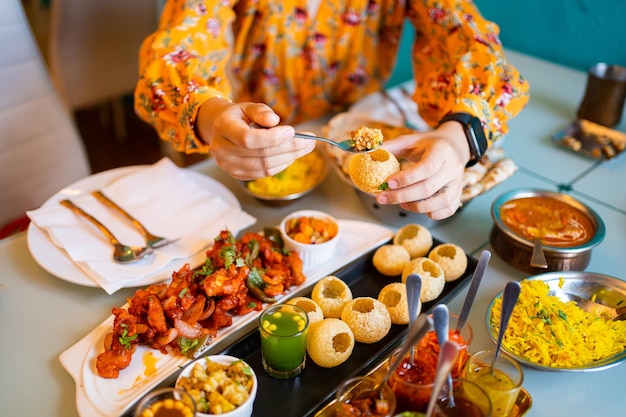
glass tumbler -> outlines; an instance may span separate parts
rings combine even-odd
[[[277,304],[267,307],[261,314],[259,320],[259,328],[261,340],[262,363],[265,371],[272,377],[280,379],[288,379],[299,375],[305,366],[306,356],[306,348],[309,320],[306,311],[296,305],[286,304]]]
[[[515,404],[521,388],[523,380],[523,370],[516,360],[502,352],[495,363],[493,374],[491,371],[491,366],[495,353],[493,350],[485,350],[473,353],[467,363],[467,367],[466,378],[482,387],[487,393],[490,398],[492,405],[492,417],[505,417],[509,415]]]
[[[177,388],[170,387],[155,390],[148,393],[141,399],[135,409],[133,416],[136,417],[194,417],[196,413],[196,406],[194,401],[190,395],[185,391]]]
[[[621,119],[625,98],[626,100],[626,67],[618,65],[609,65],[605,63],[599,63],[589,68],[587,75],[587,82],[585,92],[577,113],[577,118],[588,120],[604,126],[611,127],[618,125]]]

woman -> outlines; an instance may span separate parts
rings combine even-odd
[[[399,204],[405,209],[425,213],[435,220],[450,217],[459,207],[464,167],[485,151],[467,139],[469,120],[479,121],[489,142],[507,133],[507,121],[518,113],[528,101],[528,84],[505,59],[498,36],[498,26],[484,19],[470,0],[332,0],[169,0],[165,5],[158,30],[145,40],[140,53],[140,78],[135,95],[135,108],[139,116],[155,127],[162,139],[172,142],[174,149],[190,153],[211,151],[219,166],[238,179],[252,179],[276,174],[313,149],[313,141],[295,138],[293,124],[343,110],[360,98],[384,87],[395,65],[404,19],[409,19],[417,33],[411,57],[399,57],[403,61],[411,60],[417,87],[414,96],[422,117],[434,130],[400,137],[384,146],[398,156],[420,162],[388,178],[389,189],[377,195],[380,204]],[[475,134],[484,133],[474,125]],[[265,128],[252,128],[251,122]]]

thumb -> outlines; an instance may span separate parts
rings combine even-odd
[[[263,103],[241,103],[241,107],[242,111],[248,118],[252,122],[264,127],[268,128],[273,127],[278,125],[280,121],[280,117],[274,112],[272,108],[267,105]]]

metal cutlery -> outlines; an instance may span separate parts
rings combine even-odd
[[[552,291],[548,294],[554,295],[564,302],[574,301],[578,307],[596,316],[603,317],[613,321],[622,320],[626,320],[626,306],[617,308],[612,307],[593,301],[582,296],[564,291]]]
[[[530,262],[530,267],[541,268],[548,268],[548,265],[540,238],[534,240],[534,244]]]
[[[466,296],[457,324],[456,332],[460,332],[467,320],[481,281],[488,264],[491,257],[491,252],[488,250],[483,250],[481,254],[471,280],[469,289]]]
[[[113,259],[117,262],[122,263],[128,263],[137,261],[152,253],[153,249],[150,247],[142,247],[125,245],[119,242],[119,241],[111,231],[98,220],[78,206],[74,204],[71,200],[66,199],[60,201],[60,204],[93,223],[109,240],[114,247]]]
[[[144,225],[109,198],[100,190],[96,190],[91,193],[93,196],[105,205],[115,210],[133,224],[142,234],[148,246],[154,249],[162,247],[178,240],[179,239],[170,239],[152,234],[147,229]]]
[[[300,133],[295,133],[294,137],[303,139],[307,139],[325,142],[326,143],[337,147],[346,152],[353,153],[368,153],[378,148],[365,149],[361,150],[356,148],[352,139],[347,139],[343,141],[338,142],[328,138]],[[251,128],[265,129],[265,127],[253,122],[249,124]]]
[[[343,141],[337,142],[330,139],[318,136],[304,134],[300,133],[296,133],[295,137],[304,139],[308,139],[320,141],[330,144],[337,147],[346,152],[353,153],[368,153],[378,148],[365,149],[360,150],[355,147],[353,139],[348,139]]]

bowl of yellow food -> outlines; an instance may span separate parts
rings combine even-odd
[[[252,415],[254,401],[256,396],[258,384],[256,375],[251,367],[241,359],[226,355],[213,355],[200,358],[187,365],[181,372],[176,381],[176,388],[185,391],[190,394],[196,405],[196,416],[207,417],[218,415],[225,417],[248,417]]]
[[[285,206],[308,194],[318,187],[327,177],[329,171],[326,158],[322,151],[315,149],[314,151],[298,159],[291,165],[281,172],[272,176],[248,181],[241,182],[244,190],[247,194],[268,205],[275,206]]]

